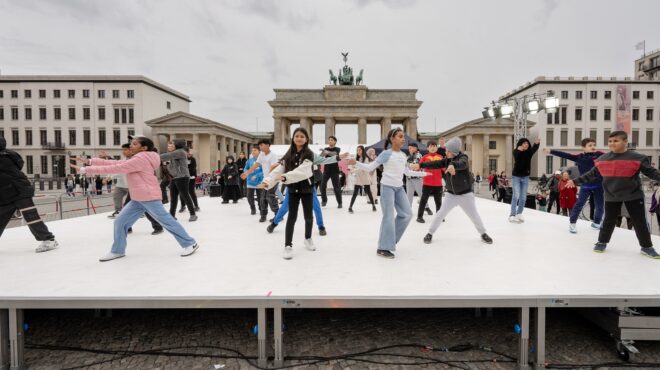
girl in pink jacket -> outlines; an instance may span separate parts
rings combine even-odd
[[[100,258],[101,262],[108,261],[124,257],[127,244],[127,230],[146,212],[153,216],[165,229],[172,234],[183,249],[181,253],[182,257],[192,255],[198,248],[198,244],[169,213],[165,210],[161,201],[161,190],[155,172],[161,163],[160,156],[156,153],[153,141],[145,137],[134,137],[131,142],[130,149],[134,156],[126,160],[107,160],[98,158],[82,159],[84,163],[90,165],[85,167],[72,166],[82,174],[115,174],[122,173],[126,174],[129,192],[131,200],[121,211],[114,222],[114,240],[111,251],[106,255]]]

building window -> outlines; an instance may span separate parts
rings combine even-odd
[[[53,89],[53,97],[56,98],[60,98],[61,96],[61,91],[59,89],[55,89],[54,91]]]
[[[4,91],[2,90],[0,90],[0,98],[4,98]]]
[[[646,146],[648,147],[652,147],[653,145],[653,130],[651,129],[647,129],[646,132]]]
[[[130,123],[134,123],[134,110],[133,108],[129,108],[128,111],[129,115],[129,119],[128,122]]]
[[[605,108],[604,111],[604,120],[606,121],[610,121],[611,119],[611,108]]]
[[[597,91],[590,91],[590,99],[597,99]]]
[[[31,155],[27,155],[26,158],[26,170],[27,174],[33,174],[33,156]]]
[[[134,90],[127,90],[127,98],[132,99],[134,98]]]
[[[611,132],[611,130],[604,130],[603,142],[603,146],[607,147],[608,146],[608,142],[609,136]]]
[[[11,90],[11,98],[13,99],[17,99],[18,97],[18,90]]]
[[[99,146],[105,146],[106,144],[106,132],[105,128],[101,128],[100,130],[99,128]]]
[[[47,118],[47,109],[44,107],[40,107],[39,110],[39,116],[40,120],[46,120]]]
[[[24,97],[27,99],[31,98],[31,90],[24,90]]]
[[[635,147],[639,146],[639,130],[633,130],[632,135],[632,141],[633,147]]]
[[[30,107],[26,107],[25,110],[25,120],[32,120],[32,109]]]
[[[2,107],[0,107],[0,120],[4,120],[4,108]]]
[[[118,99],[120,97],[119,94],[119,90],[112,90],[112,96],[114,99]]]
[[[552,113],[548,113],[546,114],[547,120],[547,124],[552,124],[553,119],[553,115]]]
[[[120,109],[118,108],[114,108],[114,123],[116,124],[120,123]]]
[[[554,137],[553,130],[547,130],[546,133],[546,146],[553,146],[554,144],[553,135]]]
[[[97,95],[98,93],[98,98],[100,99],[104,99],[105,97],[105,90],[98,90]]]
[[[582,108],[575,108],[575,120],[577,121],[581,121],[582,119]]]
[[[121,145],[121,131],[118,129],[114,129],[113,132],[113,145],[116,146],[117,146]]]
[[[61,120],[61,108],[59,107],[55,107],[54,110],[54,119],[57,120]]]
[[[90,112],[90,108],[88,107],[83,107],[83,120],[90,120],[90,116],[91,116]]]
[[[560,135],[560,146],[565,147],[568,145],[568,131],[566,130],[561,130]]]
[[[647,99],[651,99],[650,100],[654,99],[654,91],[647,91]]]
[[[552,174],[554,172],[553,169],[553,156],[546,156],[546,171],[544,171],[548,174]]]
[[[83,132],[83,145],[87,146],[91,145],[91,133],[89,129],[84,129]]]
[[[46,98],[46,90],[44,89],[40,89],[39,92],[39,98]]]
[[[581,146],[582,136],[582,130],[580,129],[575,129],[574,136],[574,146]]]
[[[497,148],[496,146],[497,142],[493,140],[489,140],[489,150],[496,150]]]
[[[128,136],[135,136],[135,130],[131,128],[129,128],[128,131]]]
[[[43,129],[41,129],[40,132],[40,145],[43,146],[47,145],[47,131]]]
[[[171,109],[171,102],[169,101],[166,102],[166,107],[168,110]]]
[[[69,145],[71,146],[75,146],[77,137],[76,136],[76,130],[74,129],[69,129]]]
[[[594,140],[598,139],[597,138],[597,131],[596,129],[592,129],[591,131],[590,129],[589,138],[590,138]]]
[[[60,129],[55,129],[54,132],[55,145],[59,147],[61,147],[62,143],[62,134]]]
[[[639,119],[639,110],[638,108],[634,108],[632,111],[632,120],[634,121],[638,121]]]
[[[18,114],[18,107],[11,107],[11,119],[13,120],[17,120],[19,119]]]
[[[610,90],[606,90],[605,92],[604,90],[604,98],[607,99],[611,99],[611,92]]]
[[[104,120],[106,119],[105,112],[105,107],[99,107],[98,110],[98,114],[99,120]]]
[[[69,120],[75,120],[76,118],[76,114],[75,107],[69,107],[68,110],[68,116]]]
[[[72,99],[75,98],[75,90],[71,89],[69,89],[68,92],[68,98]]]
[[[639,99],[640,93],[639,91],[633,91],[633,99]]]
[[[12,145],[14,146],[18,146],[19,144],[19,133],[18,129],[12,129]]]
[[[565,158],[560,158],[560,168],[566,167],[567,165],[567,159]]]
[[[82,90],[83,96],[83,98],[89,98],[90,96],[90,90],[86,89],[84,89]]]
[[[32,146],[33,144],[33,139],[32,130],[30,129],[26,129],[25,132],[25,141],[26,146]]]
[[[121,111],[121,123],[125,124],[127,121],[127,110],[126,108],[122,108]]]
[[[576,91],[575,98],[578,99],[582,99],[582,91]]]
[[[489,171],[493,171],[497,172],[497,159],[495,158],[489,158]]]
[[[41,162],[41,174],[47,174],[48,172],[48,161],[47,156],[40,156]]]
[[[590,121],[596,121],[597,119],[597,109],[595,108],[591,108],[590,111]]]
[[[2,128],[0,128],[0,137],[4,138],[5,137],[4,133],[4,129]]]
[[[653,110],[652,108],[648,108],[647,110],[646,108],[646,120],[648,121],[652,121],[653,119]]]
[[[568,95],[569,95],[568,91],[561,91],[561,99],[568,99]]]
[[[566,106],[562,106],[560,112],[561,110],[561,123],[563,124],[567,124],[567,108]]]

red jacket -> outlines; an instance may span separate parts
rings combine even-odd
[[[423,185],[428,186],[443,186],[442,177],[445,169],[422,169],[426,172],[431,174],[423,177]],[[438,161],[443,159],[443,156],[437,153],[429,153],[420,158],[420,163],[428,162],[433,161]]]
[[[575,187],[571,188],[565,187],[569,180],[559,180],[560,202],[560,208],[565,208],[570,209],[574,207],[576,202],[577,188]]]

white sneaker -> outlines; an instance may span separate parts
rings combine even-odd
[[[100,262],[104,262],[109,261],[116,259],[121,258],[125,256],[125,254],[118,254],[110,252],[104,256],[100,258],[99,259]]]
[[[569,229],[570,233],[574,233],[573,234],[577,233],[576,225],[575,223],[571,223],[570,225],[569,223]]]
[[[514,223],[520,223],[520,222],[516,216],[511,216],[508,218],[509,222]]]
[[[42,241],[39,247],[38,246],[35,250],[36,253],[40,253],[49,251],[55,249],[59,246],[58,242],[54,240],[51,240],[47,241]]]
[[[292,259],[293,255],[292,248],[292,246],[285,246],[283,256],[284,259],[288,260]]]
[[[591,226],[594,230],[600,230],[601,228],[601,224],[597,224],[593,222],[592,221]]]
[[[517,222],[520,223],[524,223],[524,218],[523,220],[522,214],[519,214],[515,216],[517,218]]]
[[[309,239],[305,239],[304,242],[305,247],[310,251],[315,251],[316,249],[316,248],[311,238]]]
[[[187,247],[183,248],[183,249],[180,255],[182,257],[184,257],[192,255],[199,247],[197,243],[192,246]]]

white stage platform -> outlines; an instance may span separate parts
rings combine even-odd
[[[494,244],[483,244],[471,223],[460,209],[455,209],[437,231],[431,245],[421,242],[433,216],[425,216],[427,223],[419,224],[413,220],[399,244],[393,260],[377,257],[376,249],[381,213],[372,212],[364,197],[358,198],[352,215],[346,210],[350,197],[344,196],[345,209],[337,209],[333,197],[323,210],[328,236],[320,237],[315,224],[313,236],[318,251],[310,252],[303,247],[303,223],[300,211],[294,239],[294,259],[282,259],[285,221],[271,235],[266,232],[267,223],[258,223],[258,216],[251,216],[245,199],[236,204],[220,204],[220,198],[200,198],[201,211],[197,222],[189,223],[187,213],[178,214],[183,225],[200,244],[200,250],[192,256],[181,259],[179,246],[167,232],[153,237],[147,219],[140,219],[133,228],[125,258],[105,263],[98,262],[98,258],[109,250],[112,243],[112,221],[104,214],[47,223],[61,245],[57,250],[40,254],[33,253],[37,243],[26,227],[7,229],[0,240],[0,309],[9,309],[10,327],[20,318],[20,310],[34,308],[189,308],[234,307],[258,308],[260,319],[265,320],[264,309],[275,308],[276,329],[283,307],[520,307],[529,314],[529,308],[564,307],[660,306],[660,266],[660,262],[642,256],[633,231],[617,229],[605,254],[591,252],[598,234],[584,221],[578,221],[578,234],[569,234],[567,217],[525,209],[525,224],[508,223],[509,205],[478,198],[478,208]],[[660,246],[660,237],[653,236],[654,243]]]

